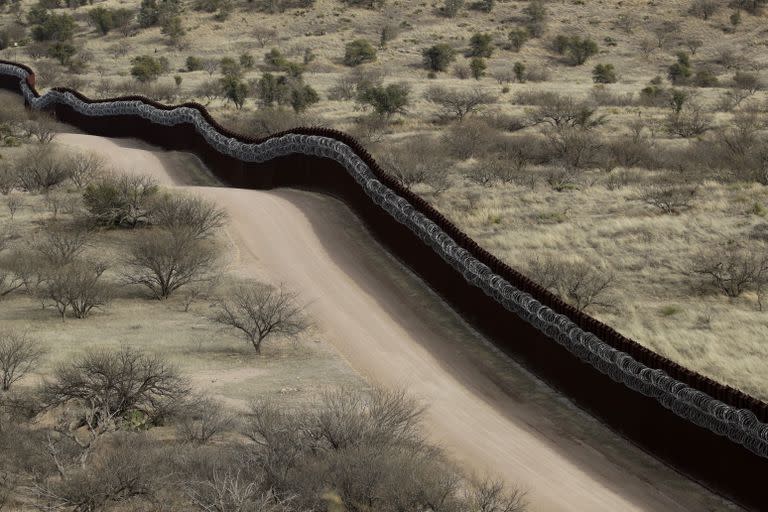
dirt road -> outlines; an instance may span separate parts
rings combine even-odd
[[[528,492],[531,511],[568,511],[589,512],[738,510],[732,506],[654,460],[596,422],[484,342],[416,278],[384,252],[347,208],[332,198],[300,191],[282,190],[268,192],[225,188],[194,187],[195,191],[219,202],[230,213],[228,235],[232,242],[234,270],[244,275],[285,282],[300,292],[323,333],[356,370],[369,379],[389,386],[404,386],[428,405],[427,427],[432,437],[466,466],[478,472],[496,475]],[[156,152],[142,143],[75,134],[61,134],[57,143],[94,150],[108,158],[118,168],[155,175],[165,185],[188,185],[195,166],[194,158]]]

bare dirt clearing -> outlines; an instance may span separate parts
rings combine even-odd
[[[369,379],[386,385],[405,386],[429,406],[427,424],[433,438],[471,468],[496,474],[528,491],[533,510],[611,510],[724,510],[733,507],[631,446],[568,403],[484,343],[418,281],[379,248],[347,208],[335,200],[306,192],[283,190],[271,192],[203,187],[194,190],[225,205],[231,219],[228,235],[233,245],[231,269],[241,275],[285,282],[301,292],[323,336],[335,346],[357,371]],[[151,175],[170,185],[179,170],[169,172],[150,147],[128,141],[119,141],[79,134],[61,134],[58,143],[96,151],[107,157],[116,156],[115,165]],[[183,158],[165,160],[180,166]],[[196,165],[191,158],[186,164],[188,170]]]

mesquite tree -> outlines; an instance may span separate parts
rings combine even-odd
[[[230,299],[220,301],[217,305],[217,312],[213,317],[213,321],[239,330],[252,345],[258,354],[263,342],[270,336],[278,335],[293,336],[304,330],[308,325],[301,305],[297,303],[297,294],[289,291],[283,284],[276,288],[262,283],[248,283],[235,286]]]

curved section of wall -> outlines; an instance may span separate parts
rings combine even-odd
[[[68,89],[53,89],[41,97],[34,88],[34,75],[28,67],[0,60],[0,86],[21,93],[31,108],[52,110],[63,121],[100,135],[139,137],[153,143],[197,153],[220,178],[233,185],[254,188],[297,186],[319,189],[340,196],[370,225],[373,233],[483,333],[609,425],[678,468],[744,504],[761,509],[768,501],[762,480],[768,468],[768,405],[688,370],[619,335],[616,331],[575,309],[493,257],[420,198],[405,189],[383,171],[358,143],[343,133],[325,129],[298,129],[257,140],[232,133],[217,124],[200,104],[165,106],[138,96],[94,101]]]

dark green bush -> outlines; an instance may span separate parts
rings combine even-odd
[[[446,71],[449,64],[455,60],[456,52],[449,44],[441,43],[426,49],[422,52],[424,65],[426,69],[433,71]]]
[[[353,67],[368,62],[376,61],[376,49],[372,46],[370,42],[364,39],[358,39],[348,43],[345,47],[345,52],[343,60],[345,65]]]
[[[594,68],[592,74],[594,83],[615,83],[617,80],[617,78],[613,64],[597,64]]]

